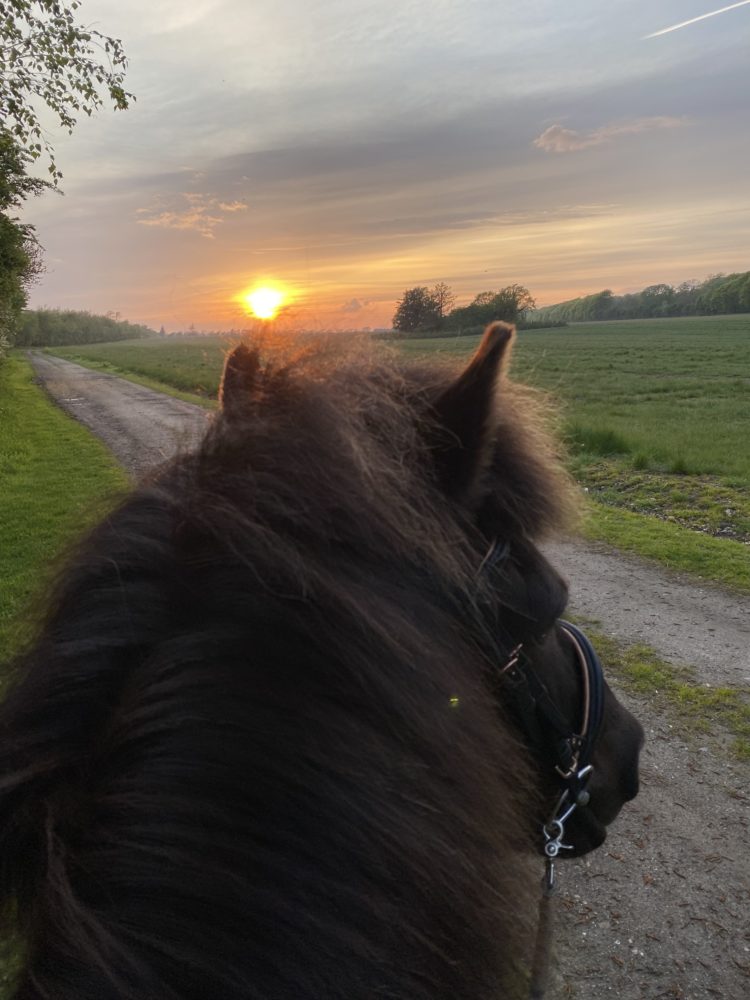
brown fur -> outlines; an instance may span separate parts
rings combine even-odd
[[[561,668],[576,699],[568,657],[544,638],[565,602],[565,587],[532,542],[559,522],[567,505],[567,484],[533,415],[533,398],[497,379],[512,333],[495,326],[468,378],[428,366],[404,366],[396,355],[365,345],[296,344],[265,359],[245,345],[229,357],[222,390],[224,409],[197,453],[180,457],[140,486],[86,538],[65,570],[35,644],[14,664],[15,684],[0,710],[0,897],[17,923],[26,951],[15,996],[21,1000],[151,1000],[369,998],[494,1000],[508,994],[526,944],[536,880],[525,873],[539,786],[517,732],[488,694],[485,673],[505,655],[519,628],[539,637],[539,659]],[[510,539],[514,555],[497,580],[477,574],[490,540]]]

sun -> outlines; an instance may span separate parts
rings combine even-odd
[[[283,304],[286,296],[279,289],[261,285],[243,296],[243,301],[254,315],[261,320],[270,320],[274,318]]]

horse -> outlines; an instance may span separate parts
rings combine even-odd
[[[531,393],[506,376],[514,328],[492,323],[466,368],[415,362],[381,344],[304,343],[277,353],[243,341],[226,358],[218,413],[196,451],[179,455],[140,483],[81,542],[62,568],[32,642],[15,657],[0,712],[0,907],[15,953],[14,1000],[449,1000],[495,1000],[516,995],[534,915],[538,875],[528,860],[541,843],[552,854],[581,855],[599,846],[622,805],[636,794],[642,729],[605,684],[598,690],[597,733],[581,731],[581,654],[560,622],[568,587],[538,546],[568,516],[571,491]]]

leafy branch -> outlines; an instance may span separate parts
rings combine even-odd
[[[125,110],[134,97],[122,87],[127,63],[121,42],[76,22],[75,14],[82,4],[79,0],[64,4],[56,0],[0,0],[0,130],[12,136],[31,163],[46,155],[52,183],[56,186],[62,176],[40,118],[40,105],[46,105],[56,117],[60,126],[72,133],[80,115],[91,116],[109,98],[116,110]]]

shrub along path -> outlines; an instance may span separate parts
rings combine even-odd
[[[741,1000],[750,994],[750,872],[748,865],[748,747],[750,743],[747,697],[750,674],[750,627],[747,598],[692,583],[637,559],[579,540],[551,545],[548,552],[570,580],[573,613],[594,622],[603,635],[605,668],[643,723],[647,735],[640,796],[615,823],[604,846],[587,859],[561,864],[556,951],[559,959],[550,996],[594,1000],[610,994],[624,1000],[667,998]],[[197,434],[207,419],[202,409],[66,362],[62,378],[59,359],[34,357],[34,366],[51,394],[114,448],[130,471],[142,470]]]

